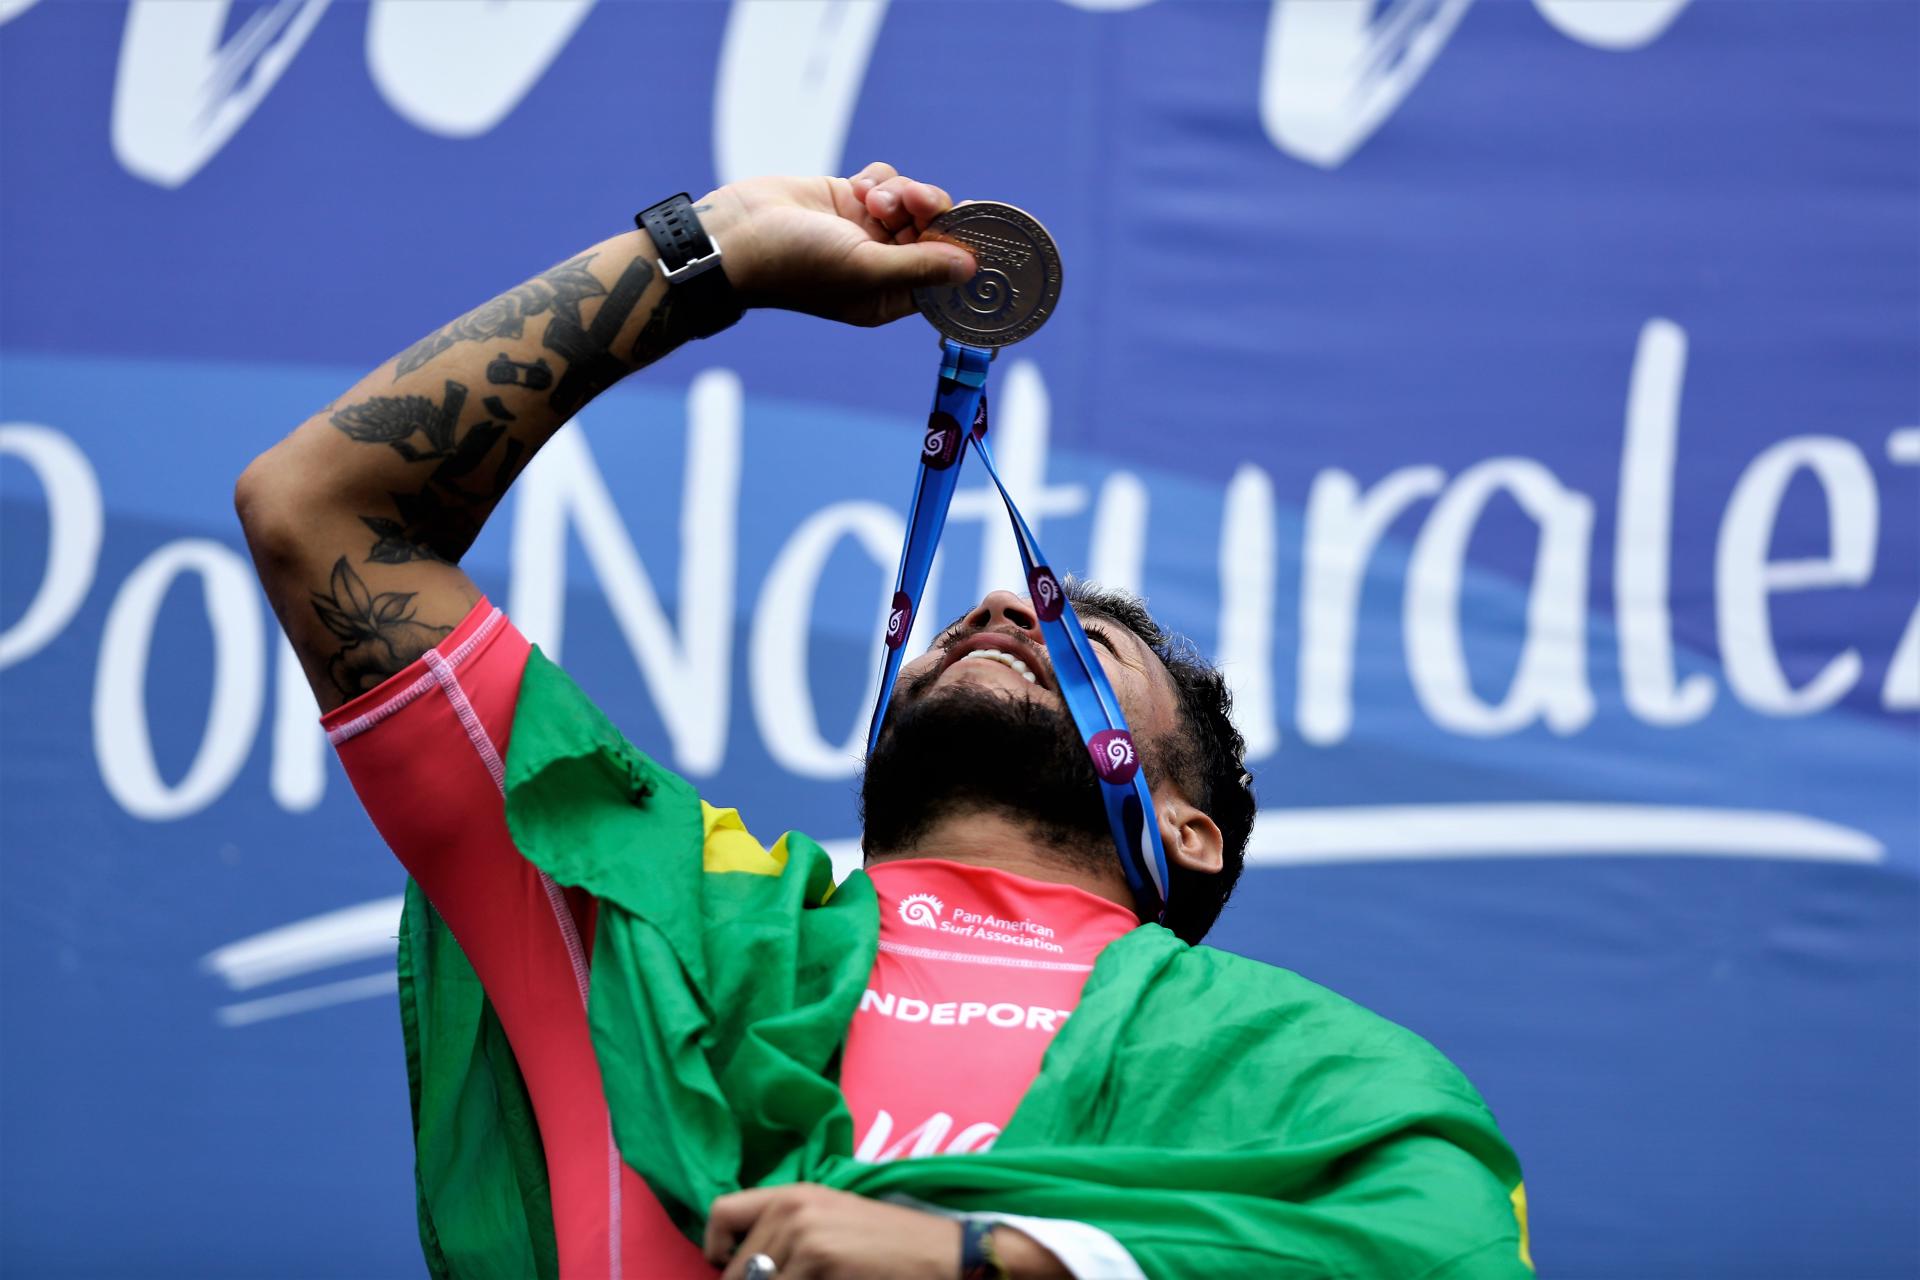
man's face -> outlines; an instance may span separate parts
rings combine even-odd
[[[1089,755],[1059,693],[1059,679],[1033,609],[1024,597],[1000,590],[941,633],[928,652],[901,669],[880,743],[870,757],[862,793],[866,846],[870,856],[911,850],[936,820],[971,809],[992,809],[1027,821],[1058,847],[1078,851],[1105,866],[1112,862],[1106,815]],[[1128,627],[1085,612],[1080,619],[1119,701],[1150,779],[1154,777],[1154,747],[1178,726],[1178,697],[1164,664]]]
[[[1051,654],[1028,599],[1003,590],[991,593],[976,608],[941,632],[927,653],[904,665],[895,688],[895,706],[943,696],[952,689],[975,689],[1067,713]],[[1161,660],[1129,628],[1091,613],[1078,615],[1125,714],[1136,744],[1149,744],[1173,730],[1178,722],[1178,703],[1171,677]]]

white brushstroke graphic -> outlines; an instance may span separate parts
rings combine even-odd
[[[1701,856],[1874,864],[1885,859],[1884,844],[1863,832],[1801,814],[1772,811],[1597,803],[1499,803],[1308,808],[1275,812],[1259,819],[1248,845],[1247,865],[1274,866],[1414,860],[1587,856]],[[237,991],[390,953],[397,937],[402,899],[392,896],[317,916],[236,941],[209,954],[201,963]],[[384,996],[395,990],[395,974],[384,971],[224,1006],[214,1014],[223,1026],[238,1027],[360,999]],[[860,840],[823,841],[839,880],[861,865]]]

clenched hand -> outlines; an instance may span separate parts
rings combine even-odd
[[[911,290],[916,286],[965,282],[977,269],[971,254],[957,244],[920,238],[930,222],[953,204],[944,189],[899,175],[890,165],[875,162],[851,178],[758,178],[725,185],[701,200],[703,225],[721,247],[727,276],[746,305],[795,310],[859,325],[881,325],[913,312]]]

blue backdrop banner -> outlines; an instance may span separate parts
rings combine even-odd
[[[586,0],[137,0],[129,5],[0,0],[0,1219],[0,1272],[31,1276],[418,1275],[393,949],[401,877],[348,790],[248,563],[230,507],[239,469],[367,369],[472,304],[611,233],[658,197],[760,172],[850,172],[878,157],[966,196],[1015,202],[1048,224],[1066,263],[1058,316],[995,371],[997,461],[1058,567],[1137,589],[1231,673],[1264,804],[1245,884],[1213,940],[1321,981],[1431,1038],[1481,1085],[1527,1166],[1536,1260],[1550,1277],[1894,1277],[1920,1271],[1920,6],[1871,0],[1028,0],[967,4],[790,0],[649,4]],[[792,826],[852,851],[855,778],[936,343],[917,318],[877,332],[759,313],[595,401],[531,467],[467,562],[479,582],[641,742],[767,836]],[[964,477],[920,622],[1024,578],[997,501],[977,468]]]

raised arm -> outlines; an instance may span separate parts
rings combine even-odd
[[[324,710],[336,707],[402,669],[446,636],[479,597],[458,563],[509,486],[538,449],[586,403],[620,378],[664,356],[691,336],[648,236],[636,230],[602,241],[447,324],[381,365],[246,468],[236,488],[236,506],[261,579]],[[950,203],[945,192],[876,163],[852,178],[757,179],[722,187],[699,202],[701,221],[723,253],[723,268],[743,306],[799,310],[855,324],[882,324],[911,312],[911,287],[969,277],[973,260],[956,245],[917,242],[919,231]]]

